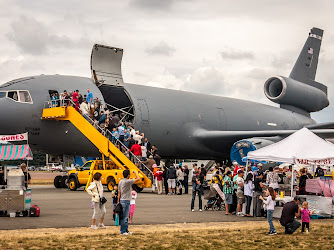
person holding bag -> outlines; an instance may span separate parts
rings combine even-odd
[[[91,229],[96,229],[100,228],[102,229],[106,229],[106,228],[103,223],[104,217],[106,213],[106,209],[105,204],[107,200],[103,195],[103,186],[101,182],[102,173],[96,172],[93,176],[93,180],[94,180],[86,190],[88,194],[92,197],[92,205],[94,210],[92,218],[92,222]],[[98,215],[98,210],[100,209],[101,210],[101,214],[100,221],[97,228],[96,224],[96,220]]]

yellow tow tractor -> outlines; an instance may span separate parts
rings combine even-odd
[[[106,185],[109,191],[113,190],[115,184],[118,184],[121,179],[123,179],[123,171],[128,168],[122,166],[118,166],[110,160],[92,160],[87,162],[82,166],[69,172],[68,181],[68,186],[71,191],[74,191],[78,188],[82,186],[86,186],[85,190],[90,184],[92,180],[94,173],[98,172],[102,174],[101,181],[103,185]],[[137,168],[129,168],[130,172],[130,178],[136,179],[133,170],[137,171],[141,179],[135,183],[134,187],[137,192],[141,192],[144,187],[151,187],[151,180],[143,173]]]

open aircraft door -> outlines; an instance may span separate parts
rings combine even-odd
[[[123,53],[123,49],[114,47],[107,46],[103,45],[95,44],[93,47],[91,55],[91,71],[93,80],[98,87],[103,84],[107,85],[118,86],[124,87],[124,84],[121,69],[121,65]]]

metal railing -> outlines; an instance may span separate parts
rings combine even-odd
[[[111,130],[101,128],[98,121],[96,122],[88,115],[83,115],[84,118],[95,128],[104,136],[110,141],[117,147],[117,143],[121,146],[134,158],[152,174],[154,173],[135,155],[129,150],[127,146],[123,144],[120,140],[114,137],[110,131]],[[75,107],[76,104],[70,99],[61,99],[57,100],[53,100],[47,101],[44,104],[44,108],[46,108],[46,103],[48,106],[47,108],[60,107],[67,106],[71,106]],[[116,141],[116,143],[113,143],[113,137]],[[119,150],[123,153],[121,149]]]

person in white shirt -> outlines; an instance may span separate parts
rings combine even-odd
[[[247,175],[244,185],[244,193],[246,201],[246,212],[245,216],[250,217],[251,217],[250,212],[250,208],[252,200],[254,187],[253,180],[253,173],[251,172],[250,171]]]
[[[91,229],[98,229],[98,228],[105,229],[105,227],[103,223],[104,217],[106,213],[105,202],[104,204],[100,204],[100,200],[103,196],[103,186],[101,182],[102,173],[96,172],[93,177],[94,180],[86,190],[88,194],[92,197],[92,205],[94,209],[93,215],[92,218],[92,222]],[[101,214],[100,221],[97,228],[96,221],[98,214],[98,210],[100,209],[101,210]]]
[[[138,142],[138,144],[141,144],[142,142],[142,137],[139,133],[139,131],[136,131],[134,136],[133,137],[134,140]]]
[[[129,224],[132,224],[133,217],[135,209],[135,204],[137,196],[137,192],[134,190],[132,190],[130,204],[129,219]]]
[[[274,189],[271,187],[269,187],[266,192],[267,196],[267,198],[265,201],[264,198],[261,196],[258,198],[261,199],[266,206],[267,212],[267,218],[270,229],[268,233],[268,235],[273,235],[277,234],[277,233],[272,221],[273,217],[274,210],[275,204],[276,195]]]
[[[88,120],[89,116],[89,111],[90,113],[89,107],[86,100],[84,100],[80,105],[80,110],[85,119]]]
[[[243,204],[245,201],[244,190],[243,192],[244,184],[244,180],[243,178],[244,174],[243,170],[239,169],[237,173],[238,173],[238,176],[236,180],[237,190],[236,194],[237,196],[237,216],[243,216],[242,211]]]
[[[176,175],[177,173],[177,178],[179,185],[179,193],[176,195],[182,195],[182,190],[184,178],[184,173],[182,169],[182,164],[180,164],[177,168]]]
[[[147,149],[145,145],[143,144],[139,144],[141,145],[142,155],[142,159],[140,160],[145,161],[146,161],[147,157]]]

